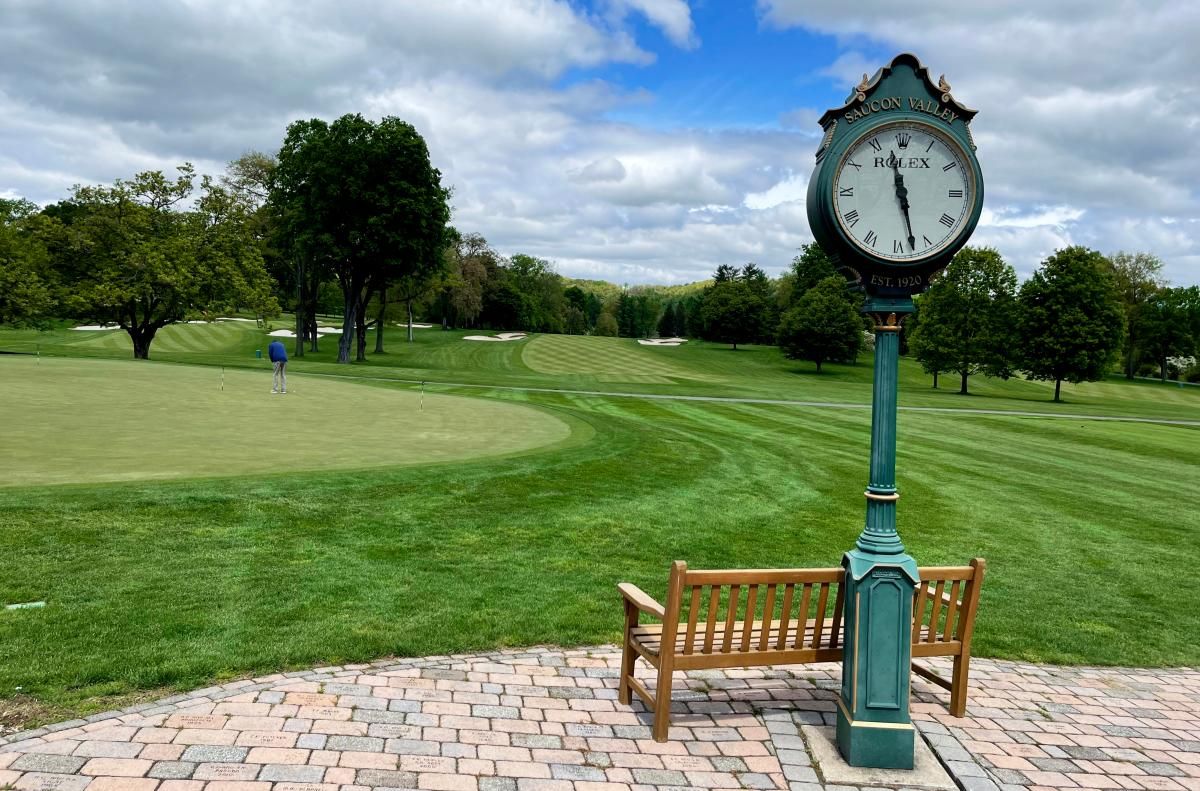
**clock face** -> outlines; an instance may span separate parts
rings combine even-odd
[[[833,185],[834,210],[843,233],[863,251],[878,258],[899,263],[915,263],[935,255],[958,239],[972,214],[976,198],[975,180],[965,151],[951,136],[922,122],[902,121],[879,126],[853,142],[839,163]]]

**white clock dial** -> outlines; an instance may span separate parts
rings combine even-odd
[[[899,262],[915,262],[933,256],[959,238],[975,206],[975,184],[968,158],[959,144],[949,135],[925,123],[900,121],[877,127],[854,142],[840,160],[834,180],[833,197],[836,216],[845,235],[861,249],[878,258]]]

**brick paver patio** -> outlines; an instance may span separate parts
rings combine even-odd
[[[676,724],[667,744],[653,742],[642,706],[624,707],[615,702],[619,654],[613,646],[574,650],[535,649],[331,667],[236,682],[0,739],[0,787],[48,791],[359,791],[386,787],[452,791],[663,791],[675,788],[853,791],[845,786],[826,786],[799,732],[799,724],[831,723],[840,667],[826,665],[676,674]],[[968,718],[954,719],[945,710],[947,695],[919,680],[914,688],[913,713],[919,729],[965,791],[1083,788],[1140,791],[1200,791],[1200,672],[1186,669],[1164,671],[1054,667],[975,660]]]

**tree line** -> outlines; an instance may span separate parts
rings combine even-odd
[[[371,331],[380,354],[387,323],[412,324],[417,317],[450,328],[500,329],[615,337],[684,336],[731,344],[777,344],[786,357],[814,362],[853,362],[873,338],[861,310],[864,295],[850,286],[816,244],[805,245],[782,276],[772,279],[756,264],[719,266],[710,281],[679,286],[624,286],[561,277],[549,260],[525,254],[501,255],[480,234],[459,230],[450,223],[449,194],[420,134],[395,116],[374,122],[352,113],[330,122],[315,118],[290,124],[277,155],[250,152],[230,163],[220,178],[198,177],[190,164],[180,165],[174,178],[153,170],[103,186],[76,186],[65,200],[43,207],[21,199],[0,199],[0,323],[42,325],[57,317],[119,326],[130,335],[135,357],[146,358],[157,331],[170,323],[244,310],[269,319],[286,309],[295,314],[296,355],[318,349],[318,316],[340,315],[339,361],[364,360]],[[1057,383],[1097,379],[1118,361],[1126,375],[1199,377],[1193,356],[1200,344],[1200,288],[1172,288],[1161,278],[1162,263],[1150,253],[1101,254],[1078,246],[1056,251],[1019,289],[1015,273],[994,249],[966,247],[917,302],[918,312],[906,322],[904,343],[937,384],[940,374],[956,374],[963,394],[973,374],[1004,378],[1020,374]]]

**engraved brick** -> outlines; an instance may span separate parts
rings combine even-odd
[[[305,693],[291,692],[286,694],[283,702],[287,704],[295,704],[300,706],[335,707],[337,703],[337,696],[333,694]]]
[[[224,728],[228,717],[221,715],[176,714],[166,721],[165,726],[169,728],[192,729],[219,729]]]
[[[456,770],[455,758],[413,755],[400,756],[399,765],[400,770],[419,772],[430,772],[448,774],[453,774]]]
[[[241,747],[257,747],[290,748],[296,745],[297,739],[300,734],[284,732],[256,731],[243,731],[237,737],[235,744]]]
[[[173,743],[187,745],[199,744],[208,745],[233,745],[239,733],[231,730],[199,729],[181,729],[175,738]]]
[[[202,780],[225,781],[247,781],[255,779],[260,768],[258,765],[235,763],[202,763],[197,766],[193,774],[193,779]]]
[[[296,716],[300,718],[316,720],[349,720],[354,712],[348,708],[342,708],[330,706],[301,706]],[[384,712],[373,712],[363,711],[362,714],[374,713],[381,714]]]
[[[52,773],[31,772],[21,776],[14,784],[19,791],[83,791],[92,782],[93,778],[76,775]]]

